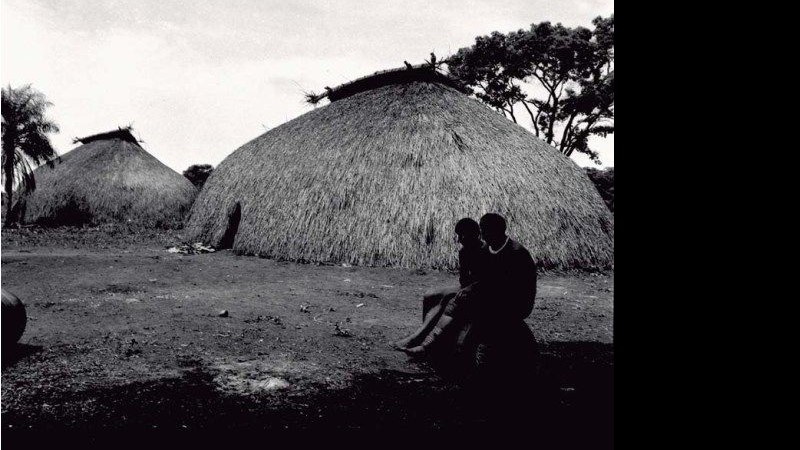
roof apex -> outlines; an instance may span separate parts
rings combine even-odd
[[[100,133],[80,138],[73,138],[73,144],[77,143],[86,144],[95,141],[104,140],[119,139],[138,145],[140,141],[135,138],[132,133],[133,129],[131,125],[126,127],[120,127],[116,130]]]
[[[434,82],[446,85],[467,94],[471,92],[457,79],[439,71],[429,63],[417,65],[408,64],[404,67],[378,71],[372,74],[342,84],[332,89],[327,87],[323,96],[327,96],[331,102],[345,98],[361,92],[371,90],[388,85],[405,83],[417,81]]]

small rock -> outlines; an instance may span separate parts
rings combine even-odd
[[[220,317],[228,317],[229,315],[229,314],[228,310],[223,310],[218,313],[219,318]]]
[[[334,334],[335,336],[346,337],[350,337],[353,335],[352,334],[349,329],[343,328],[341,327],[339,323],[336,323],[334,327]]]

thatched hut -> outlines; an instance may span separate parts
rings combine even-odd
[[[510,234],[524,243],[543,267],[608,267],[613,261],[613,219],[591,181],[576,164],[526,130],[466,95],[456,81],[430,69],[411,68],[382,72],[327,91],[328,103],[269,131],[239,148],[218,165],[198,196],[187,224],[187,233],[195,239],[224,247],[231,246],[236,252],[290,260],[420,268],[455,268],[458,245],[453,240],[453,225],[463,216],[478,218],[485,212],[498,212],[508,217]]]
[[[34,171],[36,190],[21,197],[17,211],[22,223],[35,223],[46,226],[95,224],[117,222],[124,222],[147,227],[167,227],[180,226],[196,195],[197,191],[190,181],[162,163],[143,149],[128,127],[117,130],[76,139],[82,145],[68,152],[55,161],[52,167],[45,165],[39,167]]]

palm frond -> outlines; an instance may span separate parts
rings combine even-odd
[[[2,88],[2,170],[0,170],[4,190],[9,197],[9,208],[15,189],[23,193],[33,192],[36,188],[34,173],[35,167],[44,163],[52,164],[52,160],[58,156],[51,143],[48,135],[59,131],[58,125],[46,117],[46,110],[52,105],[42,93],[27,85],[17,88],[9,86]]]

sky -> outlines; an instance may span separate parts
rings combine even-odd
[[[74,148],[73,139],[132,124],[145,149],[178,173],[193,164],[217,164],[243,144],[271,129],[314,108],[303,101],[303,91],[319,91],[380,70],[402,66],[404,59],[418,65],[433,51],[440,59],[472,44],[476,36],[521,29],[542,21],[590,27],[593,17],[613,14],[613,0],[507,0],[501,1],[441,0],[371,1],[203,0],[0,0],[0,82],[3,86],[31,84],[54,104],[47,114],[58,123],[61,131],[50,138],[60,155]],[[614,142],[612,136],[592,139],[593,148],[599,150],[602,166],[597,166],[582,155],[571,158],[581,166],[607,167],[614,165]]]

